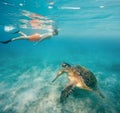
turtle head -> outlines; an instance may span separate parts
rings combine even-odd
[[[66,64],[65,62],[61,64],[62,69],[59,70],[56,77],[54,78],[52,82],[53,82],[61,75],[66,72],[68,72],[68,71],[71,67],[71,65],[67,63]]]
[[[64,61],[61,65],[62,69],[65,71],[69,70],[71,67],[71,65],[65,62]]]

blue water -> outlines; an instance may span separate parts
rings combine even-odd
[[[29,25],[30,18],[24,15],[28,13],[31,14],[37,14],[43,16],[54,22],[48,24],[59,29],[59,34],[55,36],[48,40],[46,40],[37,44],[27,41],[16,41],[9,44],[5,45],[0,44],[0,109],[0,113],[89,113],[120,113],[120,81],[119,83],[120,75],[120,8],[120,0],[83,0],[70,0],[72,1],[64,0],[28,0],[30,1],[24,0],[19,1],[13,0],[0,0],[0,13],[1,17],[0,22],[0,40],[6,40],[19,35],[15,34],[12,34],[13,31],[9,31],[5,28],[13,27],[15,30],[19,29],[29,35],[36,32],[41,33],[46,31],[46,27],[44,30],[39,29],[35,29]],[[92,92],[76,89],[72,93],[67,99],[64,104],[60,104],[59,100],[61,92],[67,82],[66,75],[62,76],[52,84],[51,82],[56,75],[57,72],[60,68],[60,64],[64,61],[70,63],[71,65],[75,65],[79,64],[84,66],[91,70],[95,75],[98,81],[98,86],[101,91],[104,95],[106,99],[102,99],[98,96]]]

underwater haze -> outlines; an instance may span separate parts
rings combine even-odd
[[[0,41],[8,40],[8,39],[19,36],[18,34],[14,34],[15,31],[20,30],[25,33],[29,35],[36,33],[40,33],[49,32],[52,28],[57,28],[59,31],[58,35],[54,36],[51,38],[37,43],[31,42],[24,40],[15,41],[8,44],[0,44],[0,109],[0,113],[119,113],[120,111],[120,43],[120,0],[17,0],[0,0],[0,16],[1,14],[0,23]],[[66,62],[72,65],[81,65],[86,67],[94,73],[97,79],[99,88],[105,97],[104,99],[101,98],[93,92],[82,90],[75,88],[74,90],[64,103],[60,103],[60,96],[62,90],[68,82],[66,74],[60,77],[53,84],[52,82],[58,71],[62,62]],[[43,23],[37,23],[37,26],[31,25],[32,20],[36,20]]]

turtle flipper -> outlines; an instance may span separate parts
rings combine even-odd
[[[68,84],[62,91],[61,93],[60,100],[61,103],[70,95],[73,90],[75,86],[74,84]]]
[[[96,92],[100,97],[105,98],[105,96],[99,91],[101,90],[96,90]]]

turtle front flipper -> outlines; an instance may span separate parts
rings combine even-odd
[[[58,77],[64,73],[64,70],[59,70],[56,77],[51,81],[54,82]]]
[[[95,92],[101,97],[104,98],[106,97],[100,92],[101,91],[97,89]]]
[[[73,90],[75,86],[76,85],[72,83],[68,83],[64,89],[63,89],[61,93],[60,100],[61,103],[70,95]]]

